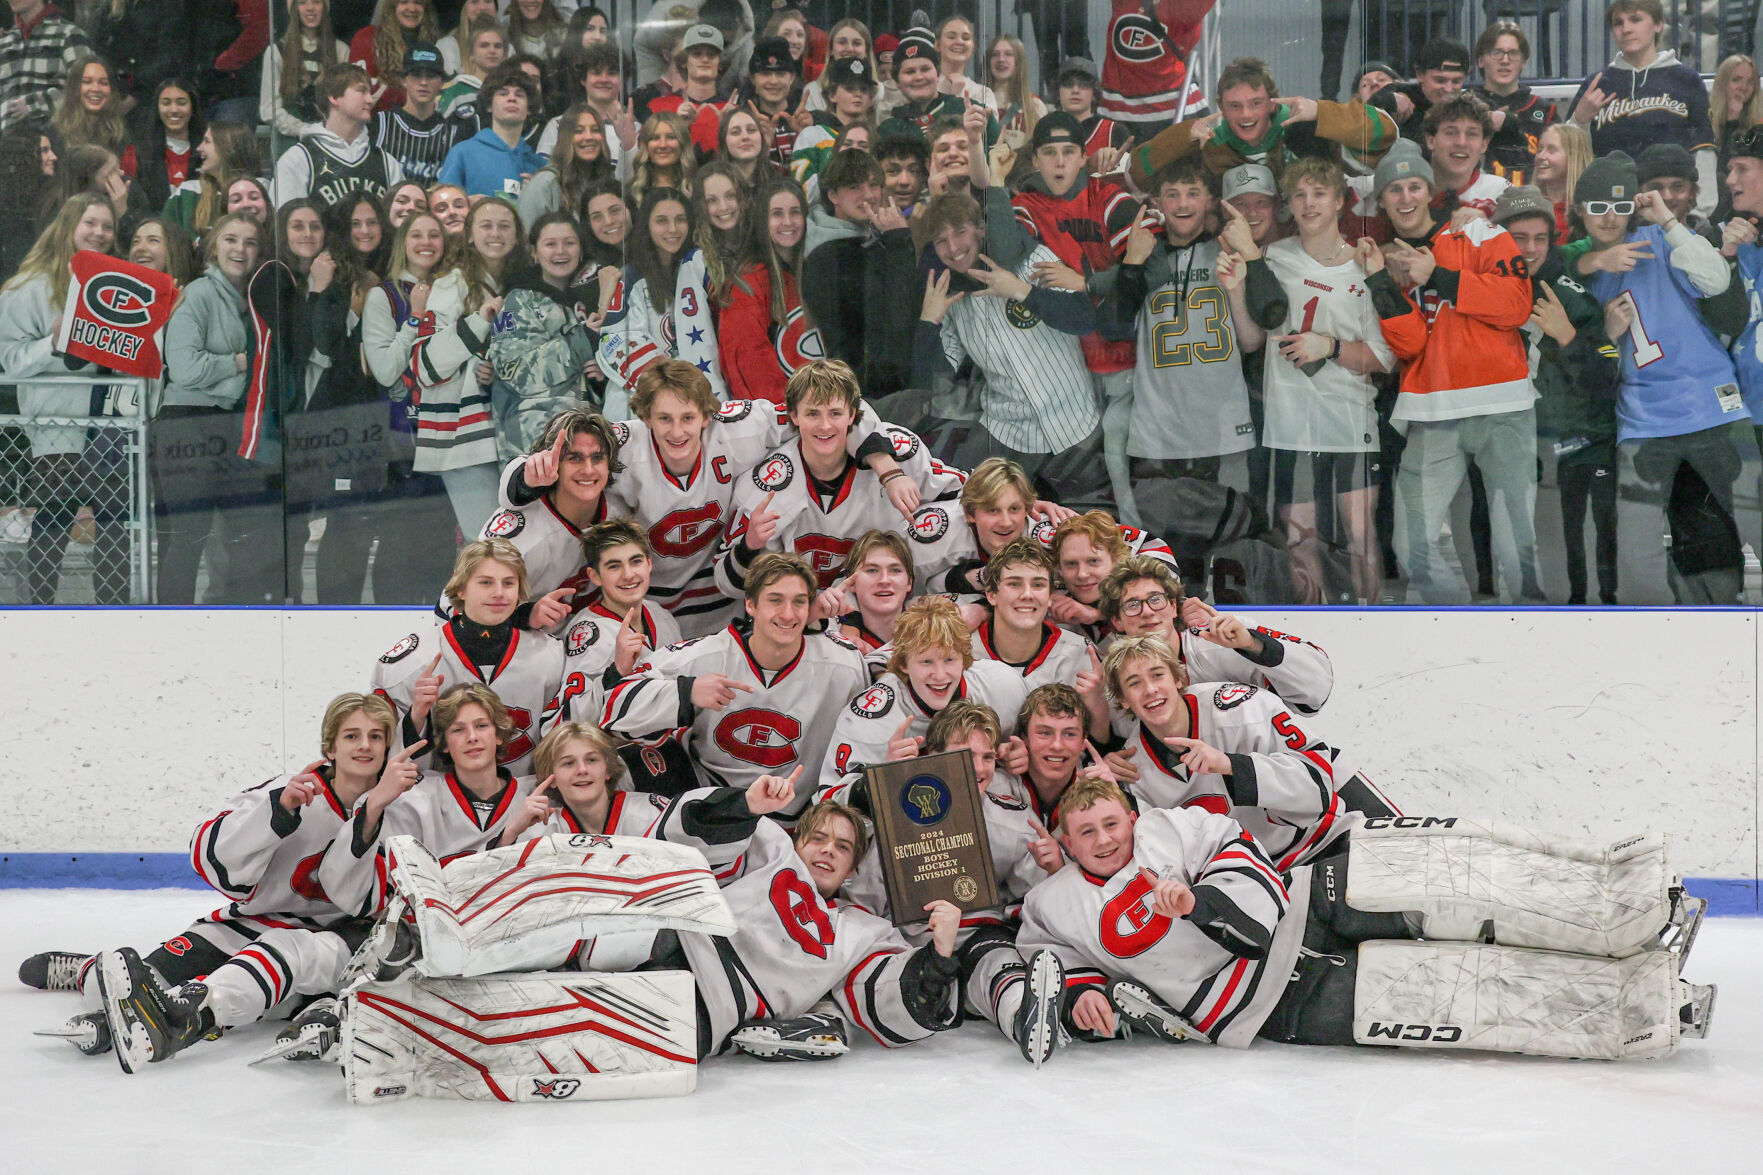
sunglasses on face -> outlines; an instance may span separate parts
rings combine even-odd
[[[1586,201],[1583,205],[1584,211],[1589,215],[1600,216],[1612,213],[1625,216],[1632,215],[1636,209],[1636,203],[1630,199],[1622,201]]]

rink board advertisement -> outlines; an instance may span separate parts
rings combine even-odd
[[[1339,777],[1361,769],[1404,811],[1484,815],[1577,838],[1606,839],[1649,829],[1665,832],[1686,875],[1727,881],[1719,907],[1755,906],[1758,865],[1759,745],[1757,616],[1748,611],[1333,611],[1244,611],[1246,619],[1311,639],[1331,653],[1338,683],[1327,705],[1309,724],[1343,751]],[[434,618],[421,610],[86,609],[0,610],[0,672],[8,721],[0,731],[0,780],[13,812],[0,852],[0,886],[56,884],[195,884],[184,861],[191,830],[231,793],[316,759],[319,717],[330,696],[365,687],[377,653]]]

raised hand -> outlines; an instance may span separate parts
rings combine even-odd
[[[1722,238],[1721,253],[1730,259],[1736,255],[1738,248],[1745,245],[1754,244],[1758,237],[1757,227],[1752,221],[1741,216],[1736,216],[1722,225]]]
[[[908,227],[903,215],[890,199],[884,196],[873,209],[870,222],[879,234]]]
[[[1085,746],[1092,760],[1091,765],[1083,768],[1077,773],[1078,777],[1103,780],[1117,784],[1121,783],[1115,776],[1105,757],[1090,740],[1086,739]]]
[[[950,307],[966,296],[964,292],[948,293],[952,271],[944,269],[927,275],[925,291],[920,318],[925,321],[940,324],[944,319]]]
[[[1100,148],[1090,156],[1088,161],[1093,174],[1104,175],[1120,169],[1131,153],[1136,141],[1133,137],[1129,136],[1119,148],[1107,147]]]
[[[1049,874],[1058,872],[1063,866],[1065,858],[1057,841],[1047,829],[1034,817],[1030,815],[1029,822],[1036,835],[1028,844],[1028,851],[1038,867]]]
[[[775,491],[768,491],[749,517],[743,541],[750,551],[764,550],[777,534],[780,517],[778,513],[770,510],[775,495]]]
[[[1556,340],[1558,344],[1564,346],[1572,342],[1577,333],[1563,305],[1555,294],[1551,285],[1545,283],[1540,286],[1540,292],[1535,302],[1529,322],[1545,334]]]
[[[1604,317],[1606,337],[1611,340],[1617,340],[1631,328],[1635,319],[1635,311],[1632,299],[1625,290],[1621,295],[1606,303],[1604,309]]]
[[[549,775],[523,800],[521,805],[510,817],[500,843],[504,845],[513,843],[518,836],[529,828],[548,819],[553,809],[548,791],[555,785],[555,775]]]
[[[367,795],[365,830],[370,836],[377,833],[379,820],[387,806],[416,785],[423,775],[412,759],[429,745],[427,740],[420,740],[389,758],[377,782]]]
[[[487,299],[480,307],[478,311],[479,316],[487,323],[493,323],[501,311],[504,304],[504,298],[500,295],[496,295]]]
[[[1166,740],[1169,746],[1187,748],[1182,755],[1182,761],[1192,775],[1207,774],[1229,775],[1232,769],[1228,755],[1204,741],[1189,737],[1179,737]]]
[[[1025,774],[1029,766],[1029,754],[1024,740],[1019,736],[1013,735],[997,748],[997,763],[1010,773],[1019,777]]]
[[[428,302],[432,292],[432,285],[425,281],[419,281],[414,283],[408,297],[408,311],[410,317],[421,318],[426,315]]]
[[[642,625],[642,600],[638,599],[630,608],[621,623],[616,638],[614,663],[620,676],[630,676],[649,646]]]
[[[412,724],[420,730],[438,698],[446,677],[438,670],[442,655],[438,652],[423,672],[417,678],[412,688],[412,699],[409,714]]]
[[[1043,288],[1051,288],[1080,293],[1087,291],[1087,281],[1081,273],[1059,260],[1041,262],[1034,266],[1035,284]]]
[[[1025,300],[1033,290],[1028,282],[1011,271],[1000,266],[983,253],[978,255],[967,276],[985,287],[978,296],[995,296],[1017,301]]]
[[[886,750],[887,761],[891,762],[906,759],[916,758],[920,755],[925,741],[923,736],[914,736],[907,734],[914,720],[910,716],[903,720],[890,737]]]
[[[568,587],[560,587],[534,601],[531,608],[527,627],[531,630],[549,632],[571,615],[569,604],[575,590]]]
[[[835,619],[843,615],[847,608],[847,589],[848,577],[835,581],[832,585],[818,593],[811,608],[808,622],[811,624],[820,619]]]
[[[1221,241],[1232,252],[1248,260],[1253,260],[1262,256],[1253,239],[1253,231],[1246,217],[1229,201],[1220,201],[1219,206],[1226,218],[1220,234]]]
[[[562,455],[568,440],[567,430],[561,429],[550,449],[528,455],[524,464],[523,475],[528,485],[536,489],[555,484],[558,480]]]
[[[748,787],[745,793],[746,805],[753,816],[765,816],[787,808],[795,797],[797,782],[803,771],[803,765],[799,763],[787,778],[768,774],[761,776]]]
[[[1641,191],[1635,195],[1636,208],[1647,222],[1661,226],[1674,219],[1674,215],[1665,203],[1662,194],[1656,191]]]
[[[1383,253],[1376,241],[1369,237],[1360,237],[1355,245],[1355,259],[1368,276],[1383,271],[1385,263]]]
[[[1088,655],[1088,668],[1077,671],[1073,684],[1080,697],[1088,704],[1100,703],[1105,714],[1107,704],[1102,665],[1094,646],[1086,643],[1086,651]]]
[[[722,673],[710,673],[696,677],[689,697],[693,706],[699,709],[723,710],[734,699],[737,692],[754,692],[750,685],[731,679]]]
[[[1189,126],[1191,138],[1197,143],[1203,145],[1210,141],[1222,122],[1222,114],[1214,113],[1191,120]]]
[[[953,955],[960,926],[961,909],[946,900],[938,899],[926,905],[924,909],[927,913],[933,948],[941,956],[948,959]]]
[[[882,487],[890,502],[909,524],[922,502],[921,492],[915,480],[903,471],[900,476],[888,476]]]
[[[308,290],[312,293],[319,293],[328,288],[336,272],[335,262],[328,249],[320,252],[311,262],[308,273]]]
[[[1590,124],[1596,116],[1617,97],[1614,92],[1606,92],[1601,89],[1602,74],[1600,70],[1593,78],[1575,106],[1571,116],[1572,121],[1583,126]]]
[[[304,772],[295,776],[282,788],[278,801],[282,808],[290,813],[298,810],[315,798],[323,784],[317,775],[311,772]]]
[[[1655,255],[1651,251],[1649,242],[1642,240],[1623,242],[1586,254],[1579,262],[1582,272],[1601,271],[1613,273],[1626,273],[1632,271],[1640,261],[1654,259]]]
[[[1037,499],[1030,506],[1029,513],[1035,517],[1043,519],[1055,528],[1066,520],[1077,516],[1077,511],[1067,506],[1049,500]]]
[[[1241,288],[1246,280],[1247,264],[1239,254],[1221,250],[1214,269],[1214,274],[1220,285],[1227,291],[1234,292]]]
[[[1286,108],[1286,123],[1313,122],[1317,119],[1319,109],[1317,100],[1312,98],[1297,96],[1280,99],[1280,104]]]
[[[1133,760],[1136,754],[1137,746],[1129,744],[1120,751],[1111,752],[1102,758],[1119,784],[1129,784],[1137,781],[1141,774]]]
[[[1134,223],[1126,242],[1123,258],[1124,264],[1143,265],[1154,251],[1158,239],[1151,230],[1151,226],[1141,219]]]
[[[1048,614],[1056,621],[1064,623],[1093,625],[1100,622],[1101,616],[1097,608],[1086,605],[1063,593],[1059,593],[1052,596]]]
[[[1152,883],[1150,907],[1153,913],[1163,917],[1174,918],[1184,917],[1194,910],[1195,898],[1188,886],[1177,880],[1160,878],[1148,868],[1141,868],[1140,875]]]

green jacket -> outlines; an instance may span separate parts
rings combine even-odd
[[[1603,308],[1567,270],[1567,260],[1560,247],[1554,247],[1532,280],[1538,301],[1542,285],[1548,285],[1561,302],[1576,333],[1572,341],[1563,346],[1550,336],[1527,326],[1524,331],[1531,348],[1535,382],[1540,396],[1536,409],[1538,434],[1555,440],[1558,455],[1562,461],[1607,460],[1613,457],[1617,434],[1616,401],[1621,381],[1620,352],[1605,334]]]

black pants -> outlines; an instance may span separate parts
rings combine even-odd
[[[1088,23],[1088,7],[1084,0],[1018,0],[1018,10],[1031,16],[1040,57],[1039,90],[1052,98],[1050,105],[1057,107],[1057,95],[1054,91],[1058,67],[1062,60],[1072,57],[1089,58]]]
[[[1335,853],[1316,862],[1312,870],[1303,948],[1285,992],[1256,1035],[1279,1042],[1324,1045],[1352,1044],[1358,943],[1373,940],[1413,938],[1402,915],[1358,912],[1346,904],[1347,846],[1344,842]]]
[[[1584,523],[1589,503],[1595,530],[1597,580],[1601,603],[1615,605],[1618,584],[1616,522],[1618,478],[1612,450],[1607,460],[1596,459],[1579,462],[1563,461],[1557,465],[1556,475],[1564,533],[1564,543],[1569,590],[1568,604],[1586,604],[1588,585]]]
[[[1080,511],[1093,508],[1107,508],[1112,502],[1112,488],[1102,456],[1102,432],[1100,424],[1083,442],[1057,453],[1024,453],[1001,443],[977,422],[967,426],[965,433],[956,441],[950,463],[970,470],[989,457],[1004,457],[1021,465],[1041,497],[1064,504]]]
[[[27,554],[27,574],[32,604],[55,604],[60,584],[62,563],[80,507],[90,507],[95,530],[91,563],[93,602],[101,606],[130,604],[129,476],[125,458],[103,447],[89,447],[85,452],[47,455],[33,461],[31,499],[36,507]]]
[[[192,604],[203,551],[224,548],[228,568],[222,584],[211,583],[206,602],[229,604],[280,604],[286,595],[285,530],[280,473],[236,455],[244,415],[225,409],[174,406],[161,409],[151,459],[158,540],[157,602],[171,604]]]
[[[435,475],[396,470],[382,495],[338,500],[323,509],[327,527],[318,547],[316,563],[317,600],[321,604],[360,604],[374,541],[379,540],[378,550],[371,556],[374,604],[432,604],[451,574],[458,547],[456,521],[443,485]]]

